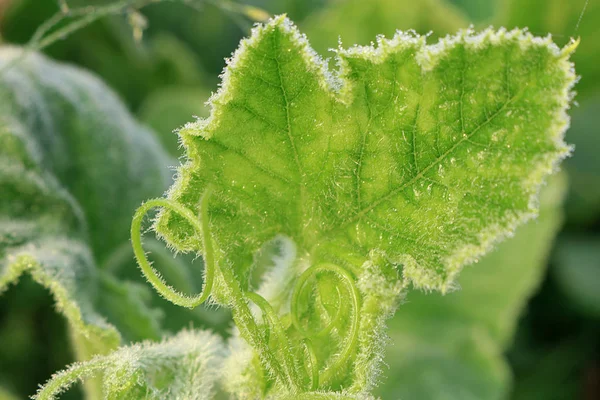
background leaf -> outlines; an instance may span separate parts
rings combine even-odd
[[[41,400],[51,400],[79,379],[85,379],[102,371],[104,375],[103,388],[105,398],[116,399],[161,399],[168,398],[178,400],[213,398],[215,381],[220,378],[220,367],[223,348],[219,337],[204,331],[184,331],[159,343],[145,342],[122,348],[106,356],[98,356],[89,361],[75,364],[54,376],[46,385],[41,388],[35,398]]]
[[[40,55],[32,54],[22,56],[21,49],[4,47],[0,52],[0,190],[3,194],[0,212],[0,289],[15,282],[23,272],[29,272],[38,283],[50,290],[54,297],[59,311],[65,315],[72,329],[71,337],[79,360],[114,349],[120,343],[121,335],[111,323],[116,323],[126,331],[134,319],[114,318],[115,314],[101,315],[98,310],[107,308],[115,293],[107,294],[122,283],[106,284],[111,280],[97,269],[98,262],[114,248],[126,241],[131,212],[143,198],[160,193],[171,179],[165,167],[170,161],[151,133],[133,120],[113,93],[94,77],[78,69],[58,64]],[[140,300],[133,300],[134,292],[128,292],[130,308],[131,315],[138,313],[135,322],[146,321],[149,336],[157,338],[158,332],[152,314],[144,310]],[[126,333],[127,339],[140,338],[134,334]],[[135,181],[135,190],[129,190],[130,183]]]

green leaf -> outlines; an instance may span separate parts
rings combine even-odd
[[[89,361],[75,364],[63,371],[58,373],[40,389],[35,398],[41,400],[51,400],[78,380],[82,380],[103,372],[103,392],[106,399],[194,399],[209,399],[214,392],[215,381],[220,377],[220,366],[223,350],[221,340],[215,335],[202,331],[183,331],[175,336],[158,343],[146,342],[122,348],[106,356],[98,356]]]
[[[401,398],[406,400],[429,399],[486,400],[505,398],[510,388],[510,374],[502,353],[511,343],[517,321],[529,297],[535,292],[543,277],[552,242],[562,223],[562,202],[566,187],[564,174],[552,179],[542,192],[539,218],[518,229],[514,238],[509,239],[485,257],[475,266],[468,267],[459,277],[460,290],[442,296],[436,293],[428,294],[413,292],[390,323],[391,342],[387,349],[386,362],[389,366],[386,379],[378,392],[384,398]]]
[[[327,72],[294,27],[282,17],[257,30],[242,45],[226,70],[221,91],[212,100],[211,118],[187,125],[180,132],[188,158],[168,196],[197,211],[199,200],[209,183],[215,187],[209,210],[214,239],[245,287],[254,252],[279,233],[293,239],[299,254],[308,256],[311,264],[340,261],[359,269],[373,249],[384,251],[391,260],[403,264],[403,275],[417,287],[448,290],[463,264],[474,261],[494,243],[537,212],[535,200],[541,181],[569,151],[561,139],[568,120],[565,113],[574,74],[566,58],[570,49],[561,51],[549,42],[518,31],[475,34],[466,31],[429,48],[423,38],[401,34],[390,40],[381,39],[378,48],[358,47],[338,51],[341,70],[337,76]],[[181,250],[197,248],[197,239],[190,225],[167,211],[159,223],[159,232]]]
[[[146,339],[159,340],[161,335],[161,327],[158,321],[162,322],[162,310],[149,308],[150,297],[152,293],[148,291],[148,287],[139,283],[126,281],[120,281],[105,273],[100,273],[100,277],[98,302],[97,307],[100,313],[117,326],[125,342],[136,342]]]
[[[164,166],[170,161],[151,133],[136,123],[115,95],[95,77],[78,69],[55,63],[38,54],[23,54],[22,49],[5,47],[0,50],[0,194],[0,291],[18,280],[20,275],[26,272],[53,294],[59,310],[69,322],[78,359],[112,350],[120,343],[121,334],[105,320],[107,316],[121,327],[127,340],[140,337],[124,332],[132,327],[132,321],[145,321],[147,329],[143,335],[158,338],[152,315],[140,308],[133,308],[134,303],[141,307],[141,300],[132,300],[133,292],[124,296],[136,318],[120,319],[97,312],[107,307],[106,293],[119,296],[118,282],[107,285],[109,278],[96,267],[112,250],[128,240],[128,227],[131,213],[142,198],[161,193],[171,179]]]
[[[367,393],[373,386],[383,341],[383,322],[393,311],[405,285],[448,292],[463,265],[476,261],[494,244],[537,213],[537,194],[542,183],[569,151],[563,140],[574,73],[568,58],[576,44],[561,50],[548,39],[540,39],[520,31],[463,31],[432,46],[416,34],[397,33],[393,39],[379,38],[377,47],[356,47],[337,50],[339,69],[331,72],[310,48],[307,41],[287,19],[279,17],[255,29],[249,39],[244,40],[226,68],[221,89],[211,100],[211,117],[186,125],[179,133],[188,155],[166,200],[154,200],[142,206],[134,218],[132,229],[137,260],[144,261],[138,232],[144,212],[153,207],[165,207],[156,225],[157,232],[179,251],[199,251],[207,257],[206,285],[202,294],[192,299],[173,292],[147,263],[143,268],[156,288],[179,304],[195,307],[212,290],[213,301],[231,306],[241,335],[254,349],[256,355],[238,363],[251,375],[241,389],[273,394],[307,392],[314,388],[348,394]],[[291,261],[272,276],[261,289],[262,296],[248,291],[251,272],[261,248],[278,236],[290,242]],[[247,306],[249,301],[259,307],[263,322],[257,322]],[[326,333],[307,332],[319,326]],[[318,340],[312,348],[303,339]]]
[[[449,318],[442,318],[439,322],[429,318],[418,320],[412,312],[411,316],[392,327],[391,338],[393,345],[388,347],[385,361],[389,366],[388,379],[378,388],[377,393],[383,398],[396,398],[404,400],[437,399],[450,400],[499,400],[507,397],[510,380],[508,369],[502,359],[502,354],[485,332],[476,327],[455,323]],[[403,315],[401,310],[397,315]]]
[[[455,6],[444,0],[422,0],[418,1],[402,0],[339,0],[330,2],[322,9],[309,16],[302,25],[311,42],[312,47],[323,54],[330,48],[336,48],[339,41],[347,45],[357,44],[362,45],[367,45],[373,42],[378,35],[393,36],[396,30],[412,30],[423,35],[431,33],[436,38],[449,33],[455,33],[458,29],[468,27],[469,23],[465,15]]]
[[[597,110],[600,105],[600,71],[597,67],[600,63],[600,43],[597,39],[597,22],[600,18],[600,2],[583,0],[501,0],[501,7],[496,23],[509,27],[517,26],[528,27],[530,31],[540,35],[551,34],[558,43],[566,43],[570,36],[578,36],[581,42],[573,58],[578,74],[581,78],[577,86],[577,101],[582,107],[573,109],[570,137],[576,149],[574,157],[567,162],[571,192],[567,202],[568,217],[570,222],[585,224],[594,220],[600,210],[600,190],[597,184],[600,174],[600,165],[594,151],[599,146],[597,130],[599,119]]]
[[[590,327],[573,336],[562,340],[549,346],[545,343],[539,343],[529,334],[525,333],[516,344],[511,354],[516,376],[514,387],[511,394],[511,400],[559,400],[584,398],[590,392],[587,386],[582,384],[582,374],[593,359],[590,349],[594,348],[598,335],[594,328]]]

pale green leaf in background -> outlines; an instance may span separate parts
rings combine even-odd
[[[83,380],[103,372],[103,392],[106,399],[141,399],[154,400],[171,399],[175,400],[210,399],[214,393],[216,379],[220,378],[220,367],[223,351],[221,339],[216,335],[203,331],[183,331],[159,343],[145,342],[123,347],[108,355],[95,357],[89,361],[75,364],[53,376],[51,380],[39,390],[35,398],[39,400],[52,400],[78,380]]]
[[[171,177],[165,166],[171,162],[151,133],[133,120],[117,97],[95,77],[78,69],[56,63],[38,54],[23,55],[22,49],[6,47],[0,51],[0,191],[3,200],[0,205],[0,290],[17,281],[22,273],[30,273],[35,281],[51,291],[59,310],[69,322],[73,344],[79,360],[116,348],[122,340],[159,339],[156,315],[146,308],[136,292],[111,278],[97,268],[103,258],[109,256],[112,250],[128,240],[127,233],[131,212],[142,198],[162,193]],[[130,307],[117,313],[100,314],[99,311],[125,304]],[[129,190],[133,181],[136,190]]]
[[[575,147],[575,156],[567,160],[565,166],[570,178],[570,193],[566,205],[567,215],[570,221],[584,226],[593,223],[595,217],[600,214],[600,159],[597,154],[600,147],[600,90],[597,94],[584,100],[577,108],[573,109],[571,126],[569,130],[569,140]]]
[[[18,400],[18,397],[9,391],[4,388],[0,387],[0,400]]]
[[[449,0],[449,2],[455,5],[465,12],[471,21],[475,23],[487,22],[491,21],[497,11],[499,0]]]

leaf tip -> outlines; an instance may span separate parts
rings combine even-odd
[[[568,44],[563,47],[560,51],[560,57],[563,58],[567,58],[571,56],[576,50],[578,47],[580,43],[581,39],[580,37],[576,38],[571,38]]]

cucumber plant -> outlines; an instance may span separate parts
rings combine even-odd
[[[52,398],[78,379],[104,371],[100,392],[107,398],[209,398],[216,383],[235,398],[370,398],[377,384],[386,341],[385,323],[411,288],[446,293],[456,288],[456,278],[464,266],[475,262],[520,225],[537,215],[539,189],[571,150],[563,140],[575,76],[569,57],[577,45],[576,41],[560,49],[548,38],[539,38],[520,30],[461,31],[430,46],[422,35],[399,32],[391,39],[379,37],[376,45],[336,49],[336,68],[313,52],[307,40],[286,17],[276,17],[254,29],[228,62],[219,91],[211,97],[211,116],[188,124],[178,131],[187,156],[165,198],[146,201],[133,216],[131,235],[135,257],[148,281],[164,297],[177,305],[193,308],[205,302],[231,308],[236,330],[226,347],[208,332],[184,332],[163,342],[133,345],[76,365],[56,375],[38,393],[39,400]],[[141,234],[143,219],[151,209],[160,209],[152,227],[175,251],[202,254],[205,265],[203,291],[195,296],[173,289],[146,257]],[[24,248],[4,266],[11,280],[27,268],[35,270],[35,255]],[[261,255],[276,254],[267,269]]]
[[[560,50],[549,41],[520,31],[461,32],[429,47],[419,35],[399,33],[391,39],[379,38],[377,46],[337,49],[338,70],[331,72],[287,18],[281,16],[255,29],[250,39],[244,40],[226,68],[220,90],[211,98],[211,117],[187,125],[178,132],[188,155],[166,200],[153,200],[141,207],[134,219],[132,238],[142,270],[160,294],[182,306],[196,306],[207,299],[232,308],[238,333],[250,349],[238,345],[232,355],[237,372],[229,376],[228,389],[243,398],[273,397],[328,393],[363,396],[372,390],[382,355],[385,319],[392,314],[407,287],[448,292],[463,265],[476,261],[494,244],[536,213],[539,186],[570,150],[563,141],[570,90],[575,77],[568,57],[576,44]],[[154,227],[177,251],[196,251],[205,255],[206,269],[204,293],[190,298],[170,288],[150,266],[143,253],[139,233],[141,217],[152,207],[164,208]],[[250,279],[258,250],[273,239],[283,243],[288,258],[269,273],[261,286],[253,288]]]

